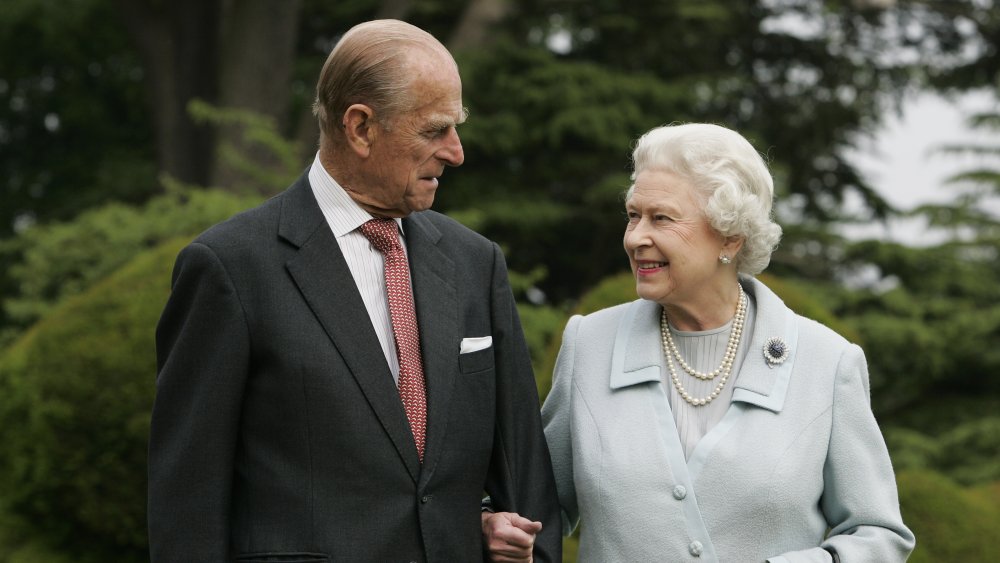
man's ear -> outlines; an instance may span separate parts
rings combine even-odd
[[[363,158],[369,155],[375,136],[374,112],[369,106],[362,104],[352,104],[343,114],[343,124],[347,145],[359,156]]]

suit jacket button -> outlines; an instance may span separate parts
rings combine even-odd
[[[679,500],[683,500],[686,496],[686,488],[682,485],[677,485],[673,488],[672,493],[675,499]]]
[[[696,540],[692,542],[689,546],[689,552],[695,557],[699,557],[703,552],[703,547],[702,543]]]

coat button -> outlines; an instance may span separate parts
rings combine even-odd
[[[689,546],[689,552],[695,557],[699,557],[703,552],[703,547],[702,543],[696,540],[692,542]]]
[[[672,493],[675,499],[679,500],[683,500],[686,496],[686,488],[682,485],[678,485],[673,488]]]

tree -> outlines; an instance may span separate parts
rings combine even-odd
[[[956,34],[953,26],[972,10],[972,3],[960,2],[932,6],[901,4],[882,10],[861,2],[743,2],[671,0],[649,5],[615,1],[575,2],[549,1],[511,1],[506,18],[492,35],[490,48],[458,51],[472,118],[461,130],[468,158],[465,166],[449,174],[439,195],[440,208],[459,214],[507,246],[512,269],[524,271],[544,263],[548,276],[539,285],[555,303],[576,296],[596,281],[625,267],[620,247],[620,194],[628,185],[628,153],[634,138],[652,126],[677,121],[710,121],[742,131],[772,162],[785,223],[812,222],[822,224],[838,219],[843,198],[853,191],[867,202],[870,218],[884,218],[894,211],[840,154],[862,133],[874,129],[883,113],[908,87],[920,82],[926,67],[905,58],[887,57],[884,53],[919,47],[935,68],[977,36]],[[920,24],[920,41],[893,33],[902,24]],[[790,258],[795,266],[797,257],[777,254],[775,262]]]
[[[152,133],[142,106],[142,69],[110,5],[102,0],[76,0],[68,3],[51,0],[9,0],[0,4],[0,51],[5,55],[0,74],[0,239],[37,222],[68,219],[78,212],[109,199],[131,202],[139,201],[156,190],[156,170],[152,160]],[[0,263],[0,271],[6,270],[8,263]]]
[[[288,86],[292,73],[301,2],[297,0],[274,2],[263,0],[179,0],[174,2],[115,0],[116,5],[137,48],[148,76],[147,105],[156,130],[158,163],[162,171],[182,181],[238,189],[274,190],[275,186],[258,186],[214,156],[217,145],[234,145],[241,151],[260,158],[260,153],[252,147],[241,146],[241,131],[227,125],[213,131],[192,122],[186,110],[192,99],[200,99],[219,106],[245,109],[273,118],[281,128],[289,121],[291,92]]]

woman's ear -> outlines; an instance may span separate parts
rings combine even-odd
[[[345,138],[349,147],[359,156],[363,158],[369,155],[374,141],[375,131],[373,116],[374,112],[369,106],[362,104],[353,104],[344,112],[342,124],[345,130]]]
[[[742,247],[742,246],[746,238],[741,235],[732,235],[734,236],[725,237],[723,243],[722,253],[732,258],[736,256]]]

